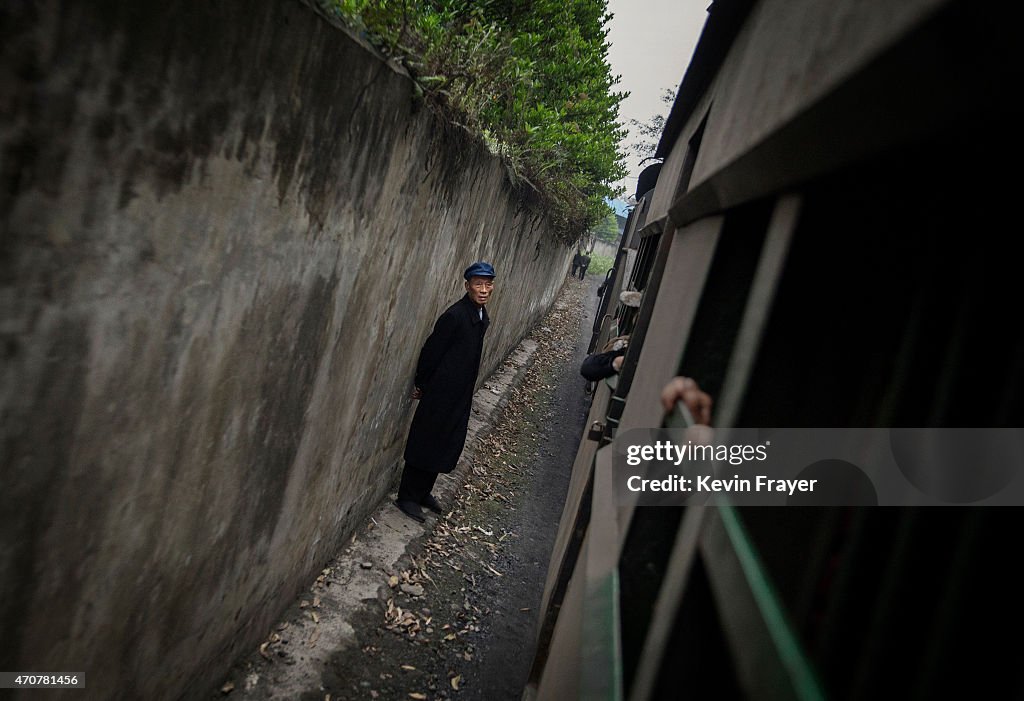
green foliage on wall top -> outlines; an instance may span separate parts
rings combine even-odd
[[[626,174],[618,144],[626,132],[618,121],[618,106],[627,94],[612,90],[619,79],[611,75],[607,60],[606,0],[352,0],[324,0],[328,8],[386,52],[401,61],[433,104],[442,106],[451,117],[482,136],[490,149],[504,158],[514,181],[537,190],[561,240],[575,242],[608,214],[604,198],[618,195],[608,185]]]

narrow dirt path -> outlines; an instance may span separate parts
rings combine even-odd
[[[436,525],[434,531],[412,547],[412,561],[386,599],[365,609],[356,627],[359,646],[335,654],[320,688],[307,691],[302,701],[349,699],[454,699],[495,701],[520,699],[532,659],[537,617],[548,564],[574,458],[590,401],[578,371],[590,338],[598,279],[569,280],[553,310],[530,336],[539,344],[537,359],[512,397],[501,419],[479,448],[471,474],[461,488],[450,514]]]
[[[482,627],[476,664],[465,667],[465,693],[458,698],[484,701],[521,698],[533,656],[537,619],[549,562],[571,472],[591,400],[585,392],[586,382],[578,373],[589,342],[599,280],[593,277],[574,283],[570,292],[572,308],[582,310],[577,321],[565,320],[560,328],[552,328],[550,342],[554,348],[544,350],[527,375],[520,393],[510,403],[503,418],[491,436],[491,459],[502,472],[501,462],[520,465],[518,474],[509,475],[510,486],[515,495],[514,507],[502,509],[501,526],[518,536],[495,555],[493,566],[504,573],[503,577],[485,577],[477,595],[493,613]],[[534,338],[543,344],[543,326],[555,327],[558,322],[541,325],[541,333]],[[514,458],[506,458],[501,449],[508,450]]]
[[[337,701],[343,699],[454,699],[498,701],[520,699],[532,659],[539,605],[572,465],[589,406],[586,384],[578,372],[590,338],[600,279],[592,275],[584,281],[568,279],[553,309],[529,336],[538,346],[536,357],[493,429],[481,442],[445,516],[412,542],[396,568],[383,574],[388,580],[377,599],[366,599],[349,618],[355,639],[331,654],[319,682],[308,686],[297,696],[304,701]],[[282,624],[263,658],[256,654],[240,665],[227,693],[245,699],[281,699],[261,682],[247,689],[244,680],[273,677],[277,666],[295,662],[287,636],[295,634],[295,625]]]

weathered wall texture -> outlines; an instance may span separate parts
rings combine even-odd
[[[0,670],[84,671],[90,698],[171,699],[213,683],[233,655],[260,640],[281,609],[394,483],[411,409],[410,382],[418,350],[438,313],[461,294],[461,269],[478,257],[493,261],[500,274],[482,374],[491,371],[549,305],[567,270],[571,250],[553,244],[542,220],[523,208],[502,167],[482,146],[414,104],[409,80],[299,2],[53,2],[0,9],[0,180],[3,486],[0,520]]]

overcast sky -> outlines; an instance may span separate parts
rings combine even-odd
[[[628,128],[630,118],[645,122],[657,113],[667,114],[668,107],[659,100],[664,88],[669,88],[675,93],[691,57],[704,24],[711,0],[608,0],[608,11],[615,15],[609,25],[608,41],[610,45],[608,59],[613,75],[621,75],[621,81],[615,89],[631,93],[620,105],[620,119]],[[636,157],[631,155],[626,159],[630,175],[619,183],[627,189],[623,198],[634,192],[638,173],[642,170]],[[626,144],[634,140],[627,136]]]

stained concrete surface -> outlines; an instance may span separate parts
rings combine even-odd
[[[542,215],[508,179],[507,170],[483,143],[416,100],[409,77],[302,2],[57,2],[4,4],[0,14],[0,341],[5,361],[0,372],[0,470],[4,486],[0,511],[0,669],[81,670],[90,676],[83,698],[167,700],[193,696],[225,673],[219,661],[250,648],[302,587],[343,545],[394,481],[411,407],[409,384],[417,353],[438,314],[462,294],[461,272],[473,259],[488,258],[500,272],[482,366],[485,374],[495,368],[554,301],[570,251],[553,238]],[[56,699],[61,693],[42,690],[23,697]]]

